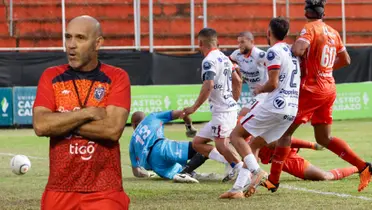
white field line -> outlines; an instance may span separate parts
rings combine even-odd
[[[288,185],[281,185],[280,188],[283,188],[296,191],[300,191],[309,193],[325,195],[340,197],[345,198],[354,198],[362,200],[371,201],[372,201],[372,198],[370,197],[360,196],[356,196],[348,194],[339,193],[333,192],[326,192],[304,188],[297,187]],[[9,153],[1,153],[0,151],[0,156],[13,156],[17,154]],[[28,156],[29,158],[34,159],[47,159],[47,158],[31,156]]]
[[[308,188],[303,188],[287,185],[281,185],[280,188],[282,187],[283,188],[296,191],[301,191],[316,194],[327,195],[340,197],[345,198],[354,198],[363,200],[372,201],[372,199],[371,197],[359,196],[355,196],[348,194],[339,193],[333,192],[325,192],[317,190],[307,189]]]

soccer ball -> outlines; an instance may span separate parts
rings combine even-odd
[[[10,166],[12,170],[13,173],[18,175],[22,175],[26,173],[30,170],[31,166],[31,163],[28,157],[24,155],[16,155],[11,159],[10,164]]]

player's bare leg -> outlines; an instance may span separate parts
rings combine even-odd
[[[287,130],[283,135],[277,142],[277,143],[273,157],[270,172],[268,179],[263,185],[265,187],[272,192],[276,192],[279,186],[279,182],[281,173],[283,168],[283,165],[290,152],[291,148],[291,140],[292,136],[295,131],[300,125],[301,124],[297,124],[293,123]]]
[[[237,177],[239,171],[238,171],[233,169],[230,164],[225,164],[225,171],[224,176],[222,180],[222,182],[233,181],[235,181]],[[236,159],[241,160],[243,160],[237,152],[234,146],[230,142],[228,146],[231,152]],[[238,169],[240,170],[242,168]]]
[[[192,145],[195,151],[196,151],[204,156],[221,163],[229,163],[225,158],[224,156],[220,154],[218,150],[213,146],[209,144],[208,143],[212,141],[212,140],[198,136],[196,136],[193,140]]]
[[[259,137],[256,137],[251,140],[250,140],[249,144],[251,148],[252,152],[258,161],[258,158],[259,152],[262,147],[267,146],[267,144],[265,140],[263,138]]]
[[[314,129],[315,137],[317,142],[331,151],[340,157],[344,160],[357,167],[359,171],[360,175],[360,183],[358,187],[358,191],[362,191],[366,187],[367,187],[371,179],[372,169],[371,164],[361,159],[349,146],[345,141],[336,137],[331,137],[331,125],[325,124],[318,124],[314,125]]]
[[[303,140],[293,137],[292,136],[291,143],[291,148],[303,148],[315,150],[323,150],[324,148],[324,146],[320,145],[320,144]]]
[[[235,157],[230,150],[228,144],[229,146],[229,142],[230,142],[228,138],[216,138],[215,140],[215,144],[217,149],[225,158],[229,163],[238,163],[241,161]]]
[[[245,107],[243,107],[239,113],[239,117],[244,117],[247,113],[251,112],[249,111],[251,110]]]
[[[208,157],[210,153],[214,148],[212,145],[208,144],[208,143],[212,141],[209,139],[197,136],[195,136],[192,142],[192,146],[194,149],[196,151],[206,157]]]
[[[244,165],[240,171],[237,179],[232,189],[220,195],[220,198],[228,198],[232,199],[237,198],[242,198],[253,195],[256,188],[261,182],[267,178],[267,173],[260,168],[255,157],[252,153],[250,146],[246,143],[245,139],[251,135],[239,124],[238,124],[232,132],[230,136],[231,142],[241,157],[244,157]],[[252,180],[249,180],[251,172],[253,175]]]
[[[311,164],[305,169],[304,176],[305,180],[320,181],[339,180],[346,177],[358,172],[358,169],[354,166],[345,168],[335,169],[334,169],[330,171],[325,171]]]
[[[235,156],[229,148],[230,141],[229,138],[216,138],[215,140],[215,144],[218,151],[219,152],[221,153],[230,165],[232,169],[230,172],[222,181],[225,182],[235,178],[236,175],[239,171],[243,165],[243,163],[240,159]]]

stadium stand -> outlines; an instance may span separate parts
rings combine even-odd
[[[0,6],[0,47],[62,47],[62,29],[61,0],[13,0],[13,36],[9,36],[9,0],[2,0]],[[273,14],[272,0],[254,0],[250,1],[242,0],[208,0],[208,26],[215,28],[220,33],[220,42],[224,45],[236,45],[236,33],[247,29],[255,32],[257,44],[266,45],[265,35],[268,23]],[[106,38],[105,46],[134,46],[134,28],[133,1],[113,0],[66,0],[66,22],[75,16],[85,14],[91,15],[98,18],[102,23]],[[154,45],[190,45],[190,0],[154,0],[153,12],[154,16]],[[360,0],[345,0],[346,16],[347,44],[360,43],[372,43],[372,25],[368,23],[372,20],[372,1]],[[304,24],[303,7],[303,0],[290,0],[290,18],[291,26],[289,40],[293,40]],[[342,33],[341,0],[329,0],[327,4],[326,16],[325,21]],[[141,45],[149,45],[148,2],[143,0],[141,6]],[[203,13],[202,0],[195,0],[195,32],[203,27],[203,21],[201,17]],[[277,16],[286,16],[286,9],[285,0],[277,0]]]

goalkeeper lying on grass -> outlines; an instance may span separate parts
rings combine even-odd
[[[191,119],[189,117],[185,117],[182,111],[176,110],[174,111],[168,111],[151,113],[147,116],[142,112],[137,112],[133,113],[131,120],[134,131],[131,138],[129,148],[130,157],[133,175],[137,177],[151,177],[156,175],[146,170],[152,170],[158,175],[163,178],[170,179],[180,182],[198,183],[197,176],[200,175],[195,173],[192,169],[197,167],[204,163],[206,158],[195,151],[192,147],[192,142],[188,141],[176,141],[168,139],[164,136],[164,124],[173,120],[183,118],[186,126],[186,134],[188,137],[192,137],[196,134],[196,130],[192,125]]]

